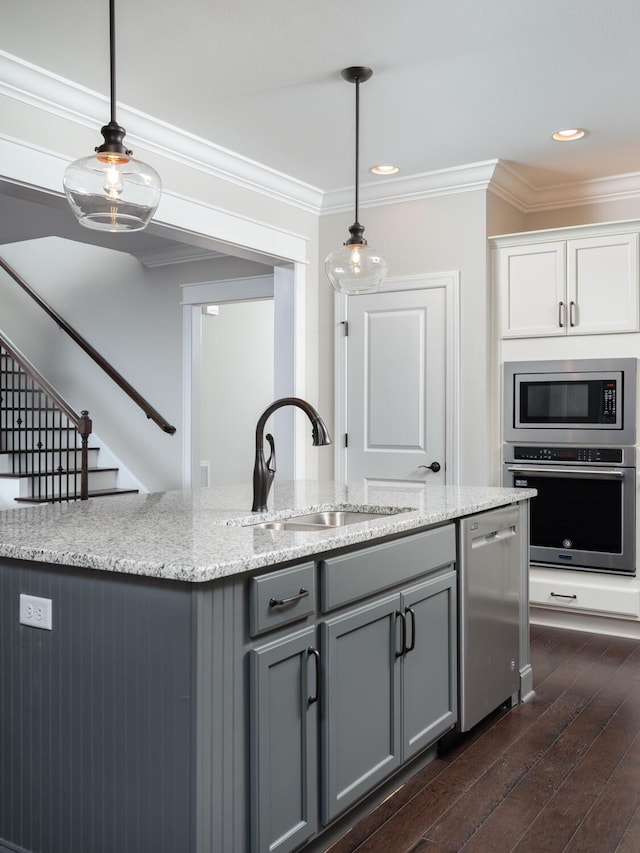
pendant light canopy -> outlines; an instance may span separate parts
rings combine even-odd
[[[159,175],[152,167],[133,159],[132,153],[123,143],[125,131],[116,121],[115,112],[116,103],[115,84],[115,17],[114,0],[109,0],[110,38],[110,87],[111,115],[110,122],[100,129],[105,143],[95,148],[95,154],[75,161],[66,168],[63,181],[65,193],[75,216],[81,225],[91,229],[118,232],[143,230],[149,223],[159,202],[162,188]]]
[[[341,248],[328,255],[325,261],[326,274],[337,292],[348,295],[353,295],[376,292],[386,275],[388,267],[385,257],[368,245],[363,235],[364,227],[358,222],[359,192],[359,84],[367,81],[372,75],[372,69],[365,67],[356,66],[344,69],[341,73],[344,79],[355,84],[355,222],[349,229],[350,237]]]

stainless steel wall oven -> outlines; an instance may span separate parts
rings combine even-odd
[[[635,575],[636,529],[636,453],[635,449],[636,359],[611,359],[562,362],[521,362],[505,364],[503,481],[504,485],[536,488],[539,494],[530,504],[530,560],[533,565]]]
[[[635,448],[550,447],[507,445],[505,449],[504,485],[535,488],[539,493],[530,504],[530,562],[535,565],[635,575]]]

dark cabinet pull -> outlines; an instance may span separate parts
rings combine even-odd
[[[550,592],[551,597],[564,598],[569,599],[573,599],[573,600],[577,599],[577,595],[575,594],[558,594],[554,592]]]
[[[269,607],[272,608],[284,606],[291,604],[301,599],[309,596],[308,590],[301,588],[298,594],[282,599],[277,599],[272,597],[269,602]]]
[[[560,301],[558,304],[558,326],[563,329],[564,326],[564,302]]]
[[[402,620],[401,635],[401,650],[395,652],[395,657],[397,658],[401,657],[405,654],[406,648],[407,633],[406,622],[405,614],[400,611],[396,611],[395,615],[396,617],[396,625],[398,617]]]
[[[307,650],[308,657],[313,657],[315,664],[315,678],[316,684],[315,695],[308,696],[307,702],[309,706],[317,702],[319,697],[320,673],[320,654],[318,650],[310,646]]]
[[[405,653],[411,652],[415,649],[416,639],[416,623],[415,612],[409,607],[405,607],[405,614],[410,616],[411,622],[411,642],[409,646],[405,646]]]
[[[570,326],[575,328],[576,324],[576,313],[575,315],[576,303],[573,301],[571,301],[570,304],[569,319],[570,317]]]

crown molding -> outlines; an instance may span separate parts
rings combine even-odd
[[[225,257],[222,252],[212,251],[185,244],[180,246],[173,245],[166,248],[141,251],[135,253],[135,257],[145,266],[149,268],[155,268],[183,263],[189,263],[197,261],[207,261],[222,257]]]
[[[640,199],[640,173],[631,173],[537,188],[523,178],[513,166],[498,160],[497,165],[489,190],[513,205],[523,213],[529,213],[547,210],[576,207],[585,205],[632,199]]]
[[[412,176],[385,179],[384,184],[370,182],[360,186],[360,207],[371,207],[478,190],[486,190],[498,196],[525,214],[540,211],[630,199],[640,199],[640,173],[633,173],[539,188],[532,185],[510,164],[497,159]],[[353,187],[324,193],[322,214],[350,211],[353,207]]]
[[[240,187],[245,188],[312,213],[320,213],[323,193],[318,189],[267,167],[118,102],[119,117],[127,129],[127,138],[134,146],[139,145],[146,150],[206,173]],[[63,119],[90,129],[99,129],[105,122],[109,112],[109,102],[107,97],[0,50],[0,94],[30,105]]]
[[[360,185],[360,203],[363,208],[480,190],[492,192],[524,213],[640,198],[640,172],[536,188],[518,173],[517,165],[495,159],[411,176],[402,176]],[[127,129],[127,137],[133,145],[232,184],[317,215],[349,211],[353,206],[353,186],[325,192],[123,104],[118,104],[119,115]],[[107,97],[0,50],[0,94],[91,130],[100,129],[110,111]]]
[[[432,197],[488,189],[499,160],[487,161],[410,176],[385,179],[384,183],[380,182],[361,184],[359,188],[359,199],[360,207],[370,207],[417,200]],[[326,192],[323,197],[322,214],[350,211],[353,207],[353,187]]]

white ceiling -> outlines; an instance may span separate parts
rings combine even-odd
[[[349,65],[371,65],[375,76],[361,88],[361,181],[377,181],[364,170],[378,162],[398,163],[403,177],[498,158],[507,162],[536,189],[640,170],[640,2],[633,0],[267,0],[116,0],[118,101],[324,191],[353,185],[354,87],[342,80],[339,69]],[[100,93],[108,94],[108,0],[14,0],[3,7],[0,29],[0,49]],[[577,143],[555,143],[549,138],[555,129],[578,126],[588,129],[588,137]]]

